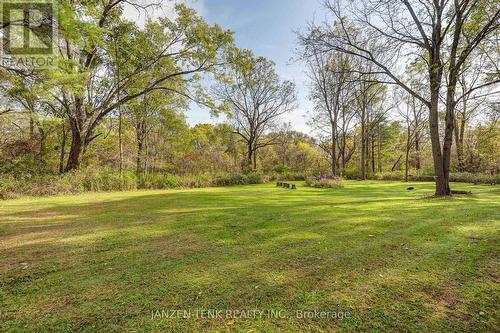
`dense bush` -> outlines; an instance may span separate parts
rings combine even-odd
[[[89,168],[72,173],[61,175],[43,175],[24,173],[20,175],[11,173],[0,175],[0,198],[10,198],[22,195],[37,196],[44,196],[60,194],[74,194],[86,192],[113,191],[144,189],[200,188],[205,187],[256,184],[265,183],[271,181],[296,181],[305,180],[307,186],[322,188],[340,188],[344,186],[342,178],[324,177],[306,177],[300,173],[287,172],[265,175],[257,173],[245,174],[190,175],[180,176],[171,174],[157,173],[137,177],[135,173],[128,171],[124,172],[122,176],[116,171],[111,169],[105,169],[97,170]],[[500,175],[477,174],[467,173],[452,173],[449,179],[453,182],[464,182],[478,184],[500,184]],[[369,179],[399,181],[404,180],[404,172],[398,171],[374,174]],[[422,174],[413,174],[409,176],[409,181],[434,181],[434,176]]]
[[[270,175],[271,179],[271,180],[286,181],[304,181],[306,177],[304,174],[305,173],[287,171],[286,172],[280,173],[274,173]]]
[[[479,184],[500,184],[500,175],[482,174],[476,174],[464,172],[465,173],[450,173],[450,182],[461,182]],[[405,177],[404,171],[396,171],[392,172],[385,172],[373,174],[367,174],[367,179],[374,180],[397,181],[404,181]],[[421,171],[411,170],[408,179],[410,181],[435,182],[435,176],[428,170]],[[343,175],[343,178],[353,180],[359,179],[359,171],[355,170],[346,170]]]
[[[3,175],[0,179],[0,197],[7,198],[21,195],[40,196],[62,194],[73,194],[91,191],[133,190],[137,188],[137,177],[132,172],[125,172],[122,177],[118,173],[111,170],[105,169],[99,171],[87,169],[82,171],[60,175],[36,175],[24,174],[21,176],[15,176],[11,174]]]
[[[103,169],[99,170],[89,169],[84,169],[84,170],[61,176],[55,176],[55,180],[60,179],[68,178],[77,186],[81,188],[80,192],[95,191],[132,190],[138,188],[138,181],[136,176],[133,172],[125,171],[121,177],[120,173],[110,169]]]
[[[344,186],[343,180],[342,178],[330,177],[320,178],[322,177],[311,178],[313,177],[307,177],[305,181],[307,186],[318,188],[343,188]]]
[[[62,194],[74,194],[86,192],[113,191],[143,189],[199,188],[205,187],[256,184],[268,182],[270,177],[254,173],[248,174],[191,175],[182,176],[157,173],[137,177],[135,173],[127,171],[121,175],[116,171],[109,169],[96,170],[92,169],[85,169],[77,172],[60,175],[51,175],[37,176],[29,175],[15,176],[11,174],[1,176],[0,181],[0,198],[9,198],[22,195],[39,196]]]
[[[462,173],[450,173],[450,181],[455,182],[464,182],[478,184],[490,184],[495,185],[500,184],[500,174],[495,175],[485,174]]]
[[[275,167],[272,171],[268,173],[271,181],[304,181],[306,177],[304,173],[305,172],[300,172],[292,171],[288,168],[284,166],[277,166],[279,167]]]
[[[463,173],[450,173],[450,182],[461,182],[479,184],[500,184],[500,175],[481,174]],[[403,181],[405,177],[404,172],[400,171],[393,172],[386,172],[368,176],[369,179],[380,180],[399,181]],[[436,180],[434,175],[413,173],[409,175],[409,181],[417,181],[432,182]]]
[[[422,174],[423,175],[418,175],[418,174],[416,175],[409,175],[408,179],[409,181],[428,182],[434,182],[435,180],[435,176]],[[404,180],[404,175],[403,177],[399,180]]]
[[[347,169],[342,172],[342,177],[345,179],[351,180],[355,180],[359,179],[359,175],[360,175],[358,170],[354,169]]]
[[[168,174],[162,174],[156,173],[154,174],[149,174],[139,177],[139,188],[148,189],[164,189],[180,187],[181,183],[180,177]]]
[[[368,176],[369,179],[380,180],[386,180],[399,181],[404,180],[405,175],[403,171],[397,171],[393,172],[387,172],[377,173],[373,175]]]
[[[268,182],[271,178],[256,173],[247,174],[219,175],[214,177],[211,186],[226,186],[237,185],[258,184]]]

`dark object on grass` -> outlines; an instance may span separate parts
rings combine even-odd
[[[451,193],[453,195],[472,195],[472,192],[470,191],[464,191],[456,190],[452,190]]]
[[[281,186],[281,182],[277,182],[276,185],[276,186],[280,187],[278,186]]]
[[[413,190],[414,190],[414,187],[408,187],[407,190],[410,190],[408,191]]]
[[[292,189],[293,190],[297,189],[295,184],[292,184],[291,190]]]

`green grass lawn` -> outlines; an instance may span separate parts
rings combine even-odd
[[[105,193],[46,198],[30,198],[0,201],[0,331],[65,332],[147,332],[156,331],[189,332],[207,331],[264,332],[499,332],[499,293],[500,187],[454,184],[454,189],[472,190],[474,195],[432,200],[433,183],[417,183],[415,191],[406,191],[408,184],[393,182],[351,182],[343,189],[316,189],[300,186],[296,191],[277,188],[272,184],[208,189]],[[220,318],[194,318],[196,311],[201,310],[249,310],[282,311],[286,318],[269,318],[264,314],[253,319],[231,318],[225,315]],[[295,318],[296,310],[316,310],[347,315],[344,319]],[[169,310],[192,310],[192,318],[166,318]],[[164,318],[151,316],[163,310]]]

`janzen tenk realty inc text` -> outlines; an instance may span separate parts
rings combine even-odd
[[[166,309],[162,310],[151,310],[151,320],[168,319],[314,319],[337,320],[349,319],[352,313],[345,311],[333,311],[311,310],[292,310],[294,311],[279,309],[266,309],[262,310],[256,309],[172,309]]]

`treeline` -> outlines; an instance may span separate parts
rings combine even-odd
[[[425,36],[411,35],[403,38],[395,31],[384,32],[367,21],[344,19],[340,7],[327,2],[326,7],[335,20],[333,24],[313,25],[298,38],[302,46],[298,54],[306,65],[311,84],[310,96],[315,106],[309,113],[310,134],[296,132],[286,121],[286,116],[297,107],[295,85],[279,77],[272,61],[235,47],[232,33],[216,25],[209,25],[191,9],[177,4],[173,17],[147,21],[143,28],[122,17],[123,9],[131,1],[113,0],[98,3],[59,1],[56,67],[40,68],[0,65],[0,193],[76,193],[89,190],[215,186],[252,183],[281,178],[302,179],[306,176],[328,175],[356,179],[394,179],[437,180],[437,194],[450,194],[449,180],[495,183],[500,163],[497,87],[498,71],[494,46],[498,36],[498,12],[484,16],[468,16],[462,25],[474,19],[475,26],[461,32],[467,36],[455,42],[464,58],[459,66],[451,67],[452,38],[447,30],[440,50],[443,59],[433,65],[441,70],[441,77],[433,77],[428,70],[432,45],[426,45]],[[202,105],[215,116],[225,115],[226,122],[188,126],[185,114],[192,102]],[[469,12],[477,14],[489,8],[488,2],[479,2],[472,7],[464,3]],[[409,41],[414,41],[412,57],[399,55]],[[463,54],[470,36],[477,36],[473,49]],[[397,59],[406,66],[397,74],[391,65]],[[352,11],[375,9],[368,6],[361,8],[346,8]],[[373,13],[385,17],[387,13],[378,8]],[[437,84],[441,90],[428,90]]]
[[[498,171],[498,145],[490,142],[492,136],[498,139],[498,85],[500,78],[498,49],[500,10],[497,5],[488,0],[470,1],[465,0],[449,1],[378,1],[324,0],[328,19],[319,24],[311,23],[307,31],[298,35],[302,48],[300,56],[307,61],[312,82],[312,98],[316,103],[316,111],[312,122],[323,135],[332,159],[332,172],[337,173],[339,149],[342,163],[350,148],[345,145],[346,137],[356,135],[356,129],[360,127],[360,175],[364,180],[371,153],[372,173],[375,169],[374,152],[380,124],[384,122],[390,110],[396,111],[404,126],[406,139],[404,158],[407,180],[408,176],[410,151],[416,150],[415,167],[421,167],[422,141],[427,137],[430,143],[433,170],[436,178],[436,196],[451,195],[450,174],[456,166],[457,170]],[[476,152],[485,148],[493,153],[494,164],[482,169]]]

